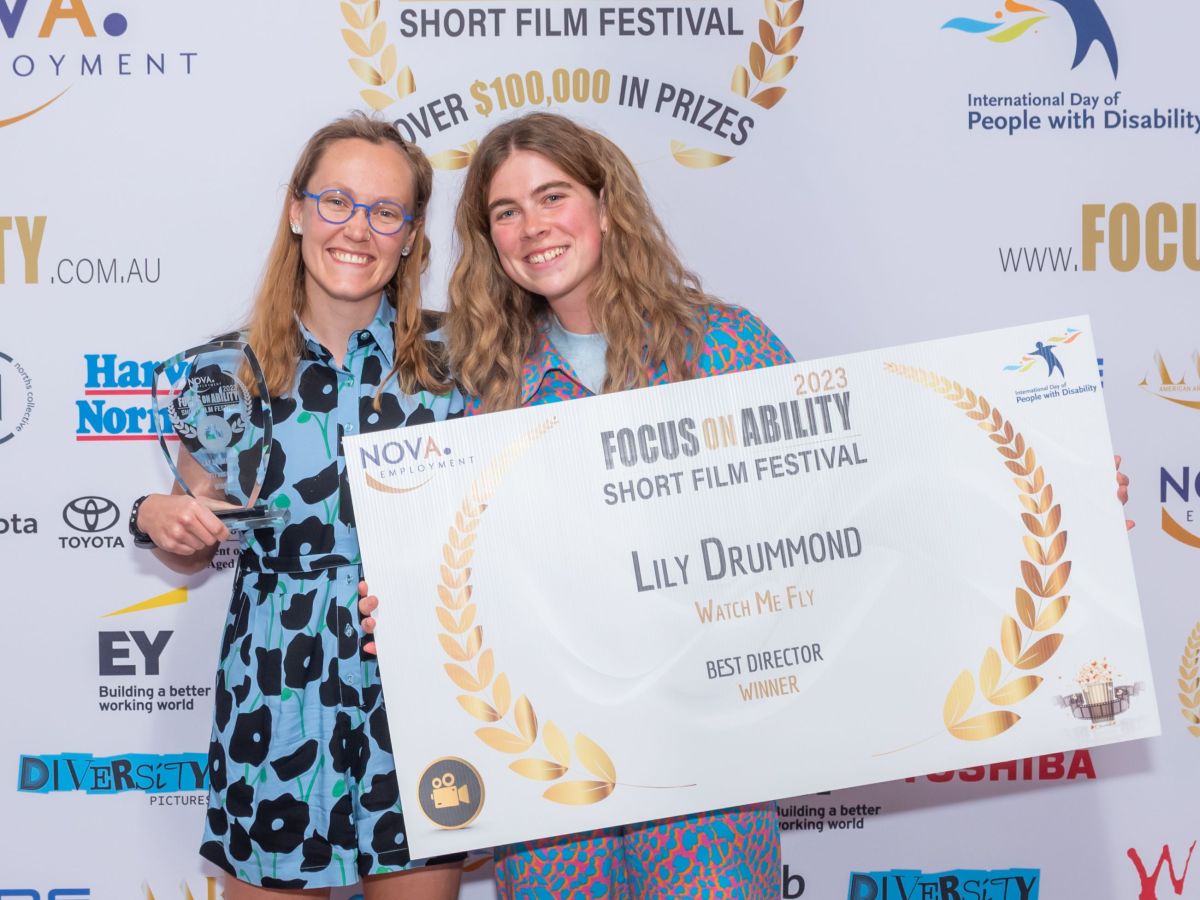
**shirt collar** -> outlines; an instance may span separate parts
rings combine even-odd
[[[366,328],[351,334],[349,350],[352,352],[363,345],[367,336],[376,343],[387,360],[394,360],[395,342],[394,325],[396,318],[396,311],[387,298],[387,294],[381,294],[375,316]],[[307,350],[317,358],[327,362],[332,358],[331,354],[315,337],[305,325],[297,312],[295,318]]]
[[[537,392],[548,373],[555,370],[565,373],[575,382],[580,383],[566,360],[554,347],[548,337],[544,324],[539,324],[533,348],[527,355],[523,366],[520,401],[520,405],[525,405]],[[580,384],[581,388],[590,394],[586,387]]]

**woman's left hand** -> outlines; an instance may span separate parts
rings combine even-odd
[[[1114,459],[1116,470],[1116,478],[1118,486],[1117,495],[1123,505],[1127,503],[1128,499],[1128,487],[1130,483],[1129,477],[1120,471],[1121,459],[1120,455],[1115,455]],[[1135,524],[1134,520],[1125,519],[1126,530],[1131,530]]]
[[[358,588],[360,598],[359,603],[359,611],[364,617],[362,621],[363,630],[369,635],[374,633],[377,624],[373,614],[378,607],[379,602],[377,597],[369,593],[369,587],[365,581],[360,581]],[[362,648],[364,652],[372,655],[376,655],[376,645],[373,639],[363,644]]]

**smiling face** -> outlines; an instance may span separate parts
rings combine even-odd
[[[372,313],[381,293],[393,277],[401,260],[402,250],[413,242],[414,222],[392,236],[379,235],[368,226],[365,210],[357,209],[347,223],[333,225],[320,218],[315,200],[307,198],[291,201],[290,220],[302,228],[301,251],[305,269],[305,307],[360,303],[369,305]],[[400,203],[407,211],[414,208],[415,188],[411,166],[401,150],[389,143],[376,144],[360,139],[346,139],[329,145],[304,188],[315,195],[335,187],[353,197],[356,202],[369,205],[384,199]]]
[[[487,197],[491,238],[504,272],[523,289],[545,297],[560,320],[572,330],[592,330],[586,303],[600,266],[602,233],[608,227],[602,200],[543,155],[518,149],[496,171],[489,186]]]

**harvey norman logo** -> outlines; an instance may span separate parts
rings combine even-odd
[[[159,431],[169,440],[178,440],[165,407],[159,408],[156,428],[151,397],[156,361],[121,358],[116,354],[85,354],[86,374],[82,399],[76,400],[77,412],[76,441],[91,441],[157,440]],[[189,362],[185,361],[165,370],[169,383],[176,384],[186,376]]]
[[[387,440],[377,440],[358,446],[359,459],[367,485],[375,491],[391,494],[403,494],[417,490],[426,485],[438,472],[474,463],[474,454],[466,455],[456,451],[434,434],[428,433],[420,436],[400,436]]]

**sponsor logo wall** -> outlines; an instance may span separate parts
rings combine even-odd
[[[1101,361],[1083,357],[1071,334],[1048,334],[1005,360],[1004,414],[1018,424],[1023,409],[1083,391],[1104,393],[1115,443],[1133,483],[1127,514],[1159,696],[1133,700],[1158,703],[1165,734],[1157,740],[1014,761],[780,801],[784,851],[780,896],[813,898],[1200,898],[1200,880],[1188,867],[1200,835],[1190,801],[1200,787],[1200,323],[1200,174],[1193,162],[1200,133],[1200,65],[1193,48],[1200,10],[1159,0],[1134,5],[1107,0],[941,0],[858,9],[825,0],[748,0],[679,4],[414,0],[164,4],[141,0],[0,0],[0,563],[9,641],[0,659],[9,725],[0,730],[0,805],[14,823],[0,862],[0,899],[220,898],[220,877],[196,855],[207,799],[211,685],[237,553],[224,547],[207,572],[182,580],[133,547],[124,525],[133,498],[171,485],[151,421],[150,372],[161,358],[236,326],[245,317],[296,152],[315,127],[353,107],[376,112],[429,152],[436,167],[426,302],[441,307],[450,264],[452,206],[479,140],[495,123],[536,108],[572,115],[612,136],[632,157],[675,243],[711,291],[758,312],[803,359],[1087,312]],[[1072,681],[1046,685],[1083,738],[1122,726],[1121,706],[1147,677],[1115,660],[1111,716],[1085,717],[1087,687]],[[376,490],[407,490],[468,453],[445,445],[381,447]],[[472,859],[463,897],[491,900],[490,864]],[[433,770],[465,811],[477,793]],[[1071,613],[1087,611],[1087,573],[1077,572]]]

